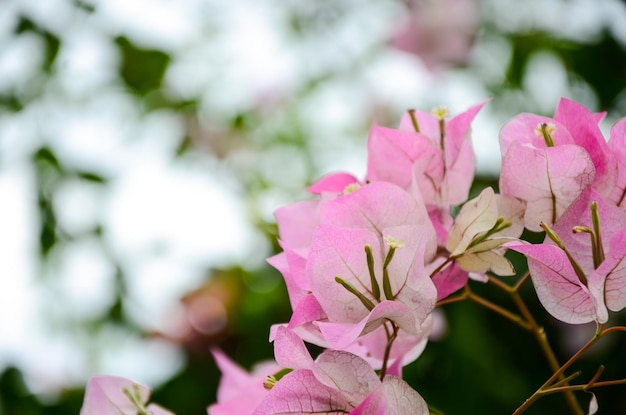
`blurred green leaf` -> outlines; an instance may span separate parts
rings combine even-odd
[[[150,92],[159,88],[168,65],[171,59],[169,55],[159,50],[147,49],[142,48],[134,44],[127,37],[117,37],[115,42],[121,52],[122,62],[120,69],[120,75],[127,86],[135,93],[142,96]]]

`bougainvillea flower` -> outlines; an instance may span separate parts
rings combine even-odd
[[[331,414],[344,413],[370,415],[385,413],[392,413],[400,415],[428,414],[427,405],[418,393],[398,377],[387,375],[382,382],[369,364],[364,360],[350,353],[332,350],[323,351],[317,359],[313,360],[300,338],[287,329],[280,327],[275,338],[275,355],[278,363],[293,370],[275,383],[268,395],[254,411],[254,415],[279,414]]]
[[[484,273],[490,270],[499,275],[514,275],[515,271],[510,263],[503,255],[502,245],[520,236],[523,230],[521,219],[524,212],[524,204],[516,199],[495,194],[492,188],[487,187],[475,198],[465,203],[456,218],[453,226],[449,234],[446,247],[460,268],[469,272]]]
[[[368,165],[367,180],[372,181],[385,181],[393,183],[405,189],[409,189],[412,181],[413,171],[413,166],[418,160],[427,166],[437,155],[436,146],[426,137],[414,131],[406,131],[373,125],[370,130],[368,142]]]
[[[254,410],[268,394],[268,390],[262,385],[269,375],[273,375],[278,372],[281,368],[277,363],[273,362],[260,363],[253,368],[252,373],[247,372],[231,360],[220,349],[212,349],[211,351],[215,359],[216,363],[222,374],[219,386],[217,392],[217,403],[213,404],[208,407],[208,415],[250,415]]]
[[[541,231],[540,223],[553,224],[567,208],[582,192],[587,186],[591,186],[602,195],[607,195],[613,190],[617,169],[616,159],[603,137],[598,127],[598,117],[581,105],[566,99],[561,99],[557,108],[554,119],[530,114],[521,114],[505,125],[500,134],[500,143],[502,155],[502,165],[500,179],[500,191],[504,194],[519,198],[527,202],[527,210],[525,216],[525,226],[532,231]]]
[[[419,172],[417,179],[424,200],[427,205],[446,207],[452,204],[459,204],[466,200],[474,176],[474,158],[470,138],[470,125],[485,101],[448,120],[444,117],[448,114],[442,111],[427,112],[411,111],[404,116],[398,130],[374,126],[371,130],[368,143],[368,168],[367,179],[371,181],[383,180],[394,183],[408,190],[415,171]]]
[[[151,391],[148,387],[137,383],[125,378],[112,376],[93,376],[86,387],[84,400],[80,415],[93,415],[110,414],[135,415],[140,412],[158,415],[173,415],[173,413],[155,404],[150,404],[145,406],[149,398]]]
[[[386,319],[392,320],[411,334],[417,335],[422,323],[432,310],[436,299],[436,290],[424,268],[424,261],[433,258],[436,247],[436,238],[424,207],[418,205],[410,195],[398,187],[389,183],[375,182],[360,188],[354,192],[327,203],[323,208],[321,224],[314,234],[307,262],[307,273],[312,292],[328,317],[328,321],[319,323],[320,330],[331,337],[337,348],[346,347],[349,341],[374,329]],[[333,334],[341,334],[341,339]]]
[[[567,323],[578,324],[593,321],[604,323],[608,318],[608,310],[618,311],[626,307],[626,213],[606,201],[597,193],[588,188],[562,216],[552,228],[546,228],[549,233],[544,243],[535,245],[515,243],[506,246],[527,256],[530,273],[538,296],[546,310],[556,318]]]
[[[436,302],[436,291],[423,264],[433,258],[437,248],[436,235],[424,205],[398,186],[384,182],[376,182],[363,185],[350,186],[349,190],[326,201],[321,207],[309,247],[292,249],[281,241],[284,251],[268,260],[284,275],[294,315],[286,326],[306,340],[319,346],[350,351],[364,357],[377,368],[382,364],[386,342],[383,324],[392,320],[399,328],[397,343],[389,359],[407,364],[418,356],[424,348],[431,327],[430,314]],[[269,337],[274,338],[276,326]]]

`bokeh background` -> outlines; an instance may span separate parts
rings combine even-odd
[[[269,0],[0,0],[0,415],[78,414],[85,384],[94,372],[125,376],[155,387],[154,400],[181,415],[206,413],[220,378],[208,350],[218,345],[245,368],[273,355],[267,332],[271,324],[288,320],[290,311],[281,277],[264,262],[277,248],[273,211],[280,206],[306,197],[305,186],[329,171],[347,171],[361,177],[365,172],[367,131],[372,122],[395,127],[406,108],[428,109],[444,104],[456,113],[485,98],[492,99],[475,121],[473,133],[478,166],[475,190],[495,183],[499,166],[498,129],[520,111],[551,115],[561,95],[576,99],[595,111],[607,111],[602,130],[626,114],[626,4],[619,0],[381,0],[376,2]],[[550,375],[533,337],[473,304],[453,304],[443,309],[448,328],[404,374],[427,401],[447,414],[509,414]],[[606,379],[625,377],[624,339],[618,335],[603,342],[578,365],[590,377],[601,362],[607,364]],[[531,288],[524,293],[556,344],[562,360],[593,333],[593,327],[560,327],[539,308]],[[623,386],[598,391],[601,413],[626,413]],[[529,413],[561,413],[563,399],[558,396],[542,399]],[[475,287],[502,304],[512,306],[485,287]]]

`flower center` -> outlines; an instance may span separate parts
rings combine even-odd
[[[552,123],[540,123],[535,130],[536,135],[543,138],[545,142],[548,147],[554,147],[554,142],[552,136],[556,131],[556,126]]]
[[[382,283],[383,293],[386,300],[395,300],[396,296],[393,293],[390,280],[388,268],[395,253],[396,249],[404,247],[403,242],[391,236],[387,236],[383,238],[389,247],[389,249],[384,260],[382,269],[383,273]],[[380,286],[376,277],[375,264],[371,245],[365,245],[364,250],[365,252],[371,288],[371,293],[377,303],[381,302],[381,291]],[[375,307],[374,303],[349,282],[345,280],[340,276],[335,276],[335,281],[344,287],[348,291],[356,296],[366,308],[370,311]]]
[[[592,227],[580,226],[574,226],[571,230],[575,233],[589,233],[591,240],[592,254],[594,265],[594,269],[598,268],[605,258],[605,254],[603,249],[598,208],[597,201],[591,201],[590,206]],[[582,269],[566,247],[560,237],[546,224],[542,222],[541,227],[545,230],[548,237],[555,242],[557,246],[565,252],[575,272],[582,283],[587,285],[587,279]]]

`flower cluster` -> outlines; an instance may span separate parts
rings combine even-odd
[[[411,110],[403,118],[397,130],[373,125],[369,135],[367,173],[363,180],[346,173],[332,174],[313,184],[308,191],[317,197],[280,208],[276,213],[282,252],[268,260],[285,278],[293,313],[290,321],[272,328],[270,339],[274,341],[276,361],[282,367],[293,371],[274,383],[252,414],[295,413],[335,413],[373,414],[384,413],[409,414],[428,413],[428,408],[421,397],[402,380],[402,367],[414,361],[424,349],[432,328],[433,312],[437,302],[466,285],[469,277],[484,281],[486,271],[512,276],[514,272],[504,253],[503,245],[521,235],[525,203],[515,198],[498,195],[489,187],[473,200],[467,201],[473,179],[474,159],[470,138],[470,124],[485,103],[481,103],[450,119],[445,108],[437,108],[430,113]],[[314,360],[306,352],[302,340],[328,349]],[[452,215],[452,207],[464,204],[455,219]],[[209,415],[217,415],[216,406],[209,408]]]
[[[482,102],[451,118],[446,108],[436,108],[431,113],[409,110],[395,129],[374,125],[369,133],[367,172],[362,180],[346,173],[330,174],[308,188],[313,198],[280,208],[276,212],[281,252],[268,260],[284,277],[293,313],[289,321],[271,328],[270,339],[274,344],[275,361],[246,373],[217,349],[212,352],[223,375],[216,403],[208,407],[208,415],[245,415],[326,413],[375,414],[429,414],[425,400],[402,379],[402,368],[417,359],[426,346],[433,327],[433,312],[438,305],[458,300],[479,298],[470,291],[468,281],[492,282],[516,297],[519,308],[523,306],[516,290],[528,278],[522,277],[513,289],[498,278],[516,275],[505,253],[508,248],[527,256],[530,275],[541,303],[553,317],[572,324],[596,321],[599,326],[596,337],[601,337],[609,312],[626,308],[626,142],[626,119],[613,126],[608,143],[597,126],[603,117],[570,100],[561,99],[553,118],[523,113],[505,125],[500,134],[502,164],[499,195],[490,187],[468,201],[475,167],[469,125],[486,102]],[[122,383],[106,403],[142,408],[147,398]],[[518,318],[483,299],[479,303],[499,312],[530,331],[541,332],[532,319]],[[543,244],[531,244],[519,239],[524,229],[547,232]],[[101,400],[90,385],[83,412],[92,413]],[[556,375],[544,387],[568,385],[562,377],[567,365],[552,367]],[[326,349],[314,359],[303,342]],[[597,406],[593,398],[590,412]]]

